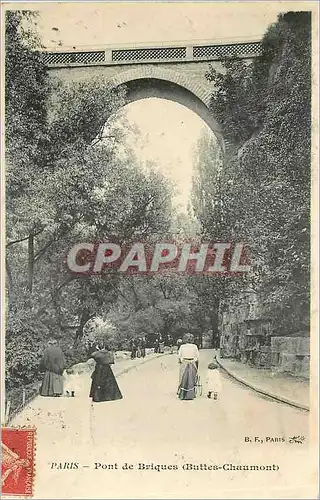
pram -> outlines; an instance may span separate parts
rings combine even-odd
[[[196,397],[201,396],[202,394],[202,382],[199,373],[198,373],[196,378],[195,393]]]

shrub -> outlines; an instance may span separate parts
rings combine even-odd
[[[7,390],[29,384],[42,378],[39,372],[39,365],[42,354],[50,336],[50,332],[48,328],[35,317],[32,311],[25,310],[21,311],[9,312],[7,316],[6,333],[6,388]]]

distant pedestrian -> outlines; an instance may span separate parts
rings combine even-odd
[[[173,354],[174,339],[173,339],[172,335],[169,334],[167,338],[167,342],[168,346],[170,349],[170,353]]]
[[[160,336],[159,341],[159,353],[164,353],[165,344],[164,343],[162,336]]]
[[[183,340],[180,338],[178,338],[176,343],[177,347],[177,351],[179,351],[180,348],[183,343]]]
[[[42,384],[40,390],[40,395],[43,396],[60,397],[63,393],[63,373],[66,366],[66,363],[64,355],[56,340],[52,339],[48,342],[48,346],[45,350],[40,363],[40,372],[45,372]]]
[[[206,379],[207,389],[207,397],[210,398],[213,394],[213,399],[216,400],[218,399],[218,396],[221,391],[221,378],[218,365],[216,362],[213,362],[208,365],[208,367]]]
[[[131,346],[130,344],[131,350],[131,359],[135,359],[137,354],[137,347],[138,349],[137,342],[137,341],[134,337],[131,341]]]
[[[146,355],[146,339],[143,335],[143,337],[141,337],[140,342],[141,356],[144,358]]]
[[[112,351],[108,349],[104,344],[99,345],[100,350],[94,352],[91,356],[96,362],[96,366],[91,378],[92,378],[92,382],[89,396],[92,398],[93,402],[100,402],[118,400],[123,398],[119,388],[111,367],[114,362],[114,355]]]
[[[154,353],[159,353],[159,340],[158,336],[155,340],[154,345]]]

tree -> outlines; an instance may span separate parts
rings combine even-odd
[[[233,152],[226,161],[220,177],[219,208],[213,208],[213,219],[220,220],[220,228],[227,227],[231,238],[241,239],[249,244],[252,256],[254,286],[261,294],[266,316],[271,318],[278,333],[289,333],[308,330],[309,312],[310,199],[311,109],[311,14],[306,12],[291,12],[279,16],[278,22],[269,28],[262,42],[263,54],[252,65],[233,59],[225,62],[225,74],[218,74],[211,68],[207,77],[216,84],[217,90],[213,93],[211,107],[222,126],[224,135],[233,144]],[[207,195],[213,197],[207,189]]]
[[[216,231],[216,236],[221,235],[219,211],[222,202],[221,197],[222,153],[214,134],[203,133],[198,142],[197,147],[194,153],[194,171],[191,196],[192,206],[195,216],[201,225],[201,232],[203,236],[207,234],[212,237]]]
[[[120,275],[82,278],[70,275],[63,263],[67,251],[78,241],[96,240],[116,235],[123,242],[129,242],[136,237],[167,229],[170,225],[170,187],[156,169],[146,172],[130,152],[118,146],[123,132],[113,118],[116,110],[125,103],[125,90],[115,91],[108,81],[98,80],[66,86],[59,85],[49,80],[40,54],[36,49],[40,46],[30,26],[30,15],[22,12],[8,13],[6,25],[7,47],[6,58],[7,74],[6,116],[7,214],[7,267],[9,302],[6,344],[13,357],[8,380],[14,380],[13,372],[16,356],[20,356],[17,347],[19,337],[27,355],[31,357],[32,342],[28,343],[22,329],[25,325],[27,335],[34,335],[34,342],[38,338],[40,351],[52,333],[69,345],[82,338],[86,323],[100,313],[107,314],[111,304],[116,301]],[[30,380],[37,363],[21,367],[21,379]]]
[[[9,246],[24,240],[28,241],[28,272],[29,276],[28,287],[32,290],[32,281],[31,277],[33,270],[32,255],[35,235],[39,233],[41,224],[39,225],[28,216],[33,207],[21,205],[21,197],[30,198],[33,188],[34,182],[43,171],[42,159],[38,152],[45,149],[46,139],[46,124],[47,118],[46,101],[50,89],[50,85],[41,56],[35,49],[37,47],[38,41],[31,26],[33,15],[27,11],[6,11],[6,24],[5,95],[6,103],[5,112],[6,134],[6,192],[9,215],[7,219],[7,233],[10,239]],[[24,234],[21,235],[20,227],[24,224]],[[8,276],[10,277],[10,267],[7,259]],[[22,212],[25,216],[25,221],[21,223]],[[19,210],[15,211],[14,206],[20,206]],[[9,277],[8,284],[12,283]]]

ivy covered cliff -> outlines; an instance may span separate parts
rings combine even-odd
[[[311,176],[311,12],[289,12],[279,16],[278,21],[269,28],[262,41],[262,56],[251,62],[234,59],[224,61],[225,72],[221,74],[210,68],[207,77],[215,86],[211,102],[211,110],[221,125],[224,136],[229,145],[223,167],[214,158],[206,170],[202,165],[201,181],[203,201],[194,208],[202,227],[202,232],[208,236],[242,240],[249,245],[252,259],[253,273],[243,287],[251,286],[262,298],[265,316],[271,318],[274,332],[286,335],[309,331],[310,285],[310,198]],[[241,287],[236,286],[234,292],[238,294]],[[214,207],[209,211],[201,207]]]

